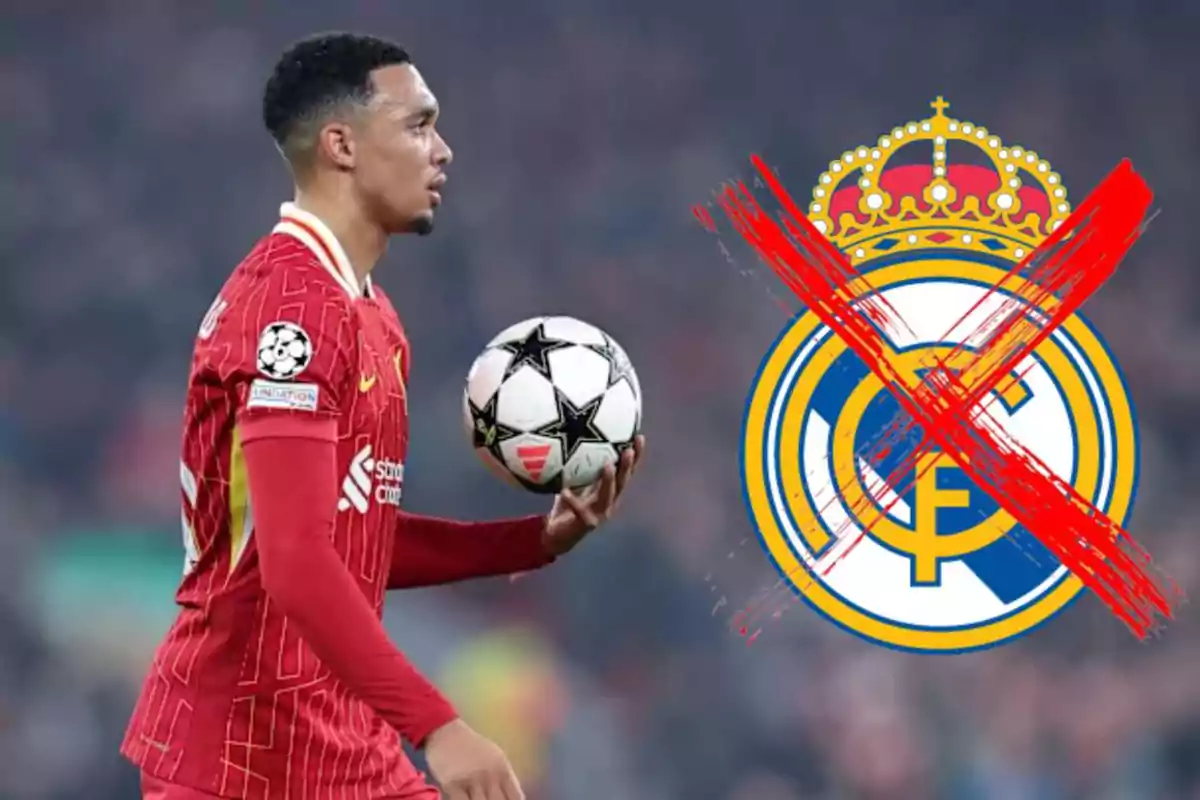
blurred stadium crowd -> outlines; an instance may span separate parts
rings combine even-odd
[[[415,342],[411,412],[416,417],[406,492],[412,509],[467,518],[526,512],[539,502],[499,484],[474,461],[458,422],[461,379],[480,345],[508,323],[538,313],[567,312],[606,327],[630,352],[645,388],[649,457],[618,523],[558,566],[515,583],[499,580],[392,596],[387,622],[395,639],[451,692],[471,721],[505,746],[537,800],[1010,800],[1200,799],[1200,641],[1190,607],[1157,640],[1140,644],[1091,597],[1024,641],[992,652],[943,659],[893,653],[849,637],[779,591],[742,510],[736,459],[742,404],[759,359],[786,319],[762,281],[733,269],[688,212],[724,179],[746,175],[749,152],[764,152],[800,199],[831,158],[927,111],[932,95],[945,94],[957,115],[1046,154],[1078,200],[1124,155],[1146,174],[1164,210],[1119,273],[1086,308],[1120,359],[1140,411],[1144,479],[1132,529],[1187,592],[1197,590],[1200,366],[1196,253],[1200,113],[1192,92],[1200,18],[1190,4],[1106,2],[993,8],[929,0],[843,4],[511,0],[505,3],[102,0],[89,5],[11,0],[5,4],[0,100],[5,110],[0,255],[0,798],[119,800],[136,796],[136,777],[115,751],[151,649],[172,617],[171,595],[182,564],[176,470],[182,391],[195,328],[227,272],[271,224],[290,187],[258,119],[260,87],[273,57],[290,39],[324,28],[357,28],[406,42],[444,105],[443,130],[457,154],[435,236],[395,243],[380,272]],[[732,613],[766,594],[772,611],[751,643],[732,630]]]

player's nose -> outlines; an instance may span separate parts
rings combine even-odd
[[[453,152],[443,137],[438,132],[436,142],[433,153],[435,165],[441,168],[450,164],[453,159]]]

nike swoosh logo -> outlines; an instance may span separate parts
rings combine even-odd
[[[363,393],[368,392],[375,384],[377,379],[377,375],[371,375],[369,378],[365,376],[360,377],[359,387],[359,391]]]

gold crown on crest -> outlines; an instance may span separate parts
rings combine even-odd
[[[943,115],[949,105],[940,95],[932,104],[934,116],[898,127],[880,137],[875,146],[859,146],[832,163],[814,188],[808,216],[814,225],[855,264],[902,251],[941,248],[982,252],[1019,262],[1069,216],[1071,208],[1059,175],[1035,151],[1005,143],[985,128]],[[932,142],[932,162],[888,165],[907,145]],[[950,142],[962,142],[984,156],[967,163],[949,163],[947,149]]]

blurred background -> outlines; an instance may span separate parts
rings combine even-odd
[[[1194,94],[1200,14],[1195,3],[1115,1],[989,5],[931,0],[801,3],[794,0],[622,0],[394,1],[4,0],[0,55],[0,104],[4,108],[0,239],[0,799],[137,798],[136,774],[115,751],[153,648],[173,617],[172,595],[182,566],[176,462],[188,358],[198,322],[230,269],[271,225],[291,186],[259,120],[260,89],[275,56],[290,40],[321,29],[360,29],[404,42],[442,101],[442,129],[457,155],[436,236],[396,243],[376,275],[395,300],[415,346],[411,396],[416,419],[405,495],[414,511],[483,518],[537,510],[539,501],[501,485],[476,462],[459,428],[459,395],[466,369],[485,340],[513,321],[539,313],[570,313],[606,327],[630,352],[645,391],[649,457],[618,522],[555,568],[514,584],[502,579],[392,596],[386,621],[394,638],[456,698],[469,720],[506,747],[535,800],[1200,799],[1200,641],[1190,608],[1157,639],[1141,644],[1090,596],[1029,638],[992,652],[944,659],[896,653],[857,640],[791,601],[748,643],[731,618],[776,581],[742,509],[736,454],[744,398],[761,356],[787,319],[761,281],[732,268],[689,214],[722,180],[749,175],[748,154],[763,152],[801,202],[830,159],[928,111],[934,95],[945,94],[951,112],[1047,156],[1078,200],[1124,155],[1146,175],[1163,210],[1118,274],[1085,308],[1119,357],[1140,412],[1144,478],[1132,530],[1188,592],[1196,591],[1200,296],[1195,262],[1200,113]]]

